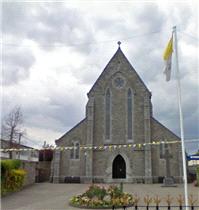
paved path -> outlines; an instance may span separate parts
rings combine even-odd
[[[2,198],[1,202],[2,206],[1,210],[70,210],[78,209],[68,206],[68,201],[72,195],[79,194],[83,192],[87,189],[89,185],[85,184],[60,184],[42,183],[38,183],[26,188],[21,191],[7,196]],[[149,195],[151,196],[158,195],[161,197],[165,197],[168,193],[176,199],[177,194],[183,194],[183,186],[178,184],[178,187],[166,188],[158,184],[149,185],[139,184],[124,184],[124,191],[127,192],[135,193],[143,198],[144,196]],[[189,193],[194,195],[195,198],[198,198],[198,206],[199,204],[199,188],[193,187],[192,185],[188,185]],[[139,204],[143,204],[142,200]],[[174,203],[177,204],[176,200]]]

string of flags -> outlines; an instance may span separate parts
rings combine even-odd
[[[181,141],[177,140],[179,141],[154,141],[147,143],[129,144],[120,144],[102,145],[98,146],[86,145],[80,145],[79,148],[81,150],[111,150],[125,148],[129,148],[140,149],[144,147],[149,145],[154,146],[152,145],[169,144],[174,144],[181,143]],[[1,147],[0,152],[7,152],[14,151],[18,152],[23,151],[32,151],[49,150],[58,150],[62,151],[67,150],[77,149],[77,146],[59,146],[55,147],[51,146],[47,148],[35,149],[37,148],[7,148],[9,149],[2,148]]]

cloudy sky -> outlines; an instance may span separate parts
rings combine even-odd
[[[33,2],[15,2],[3,1],[2,6],[2,48],[3,55],[2,64],[3,68],[2,75],[2,112],[2,119],[15,105],[20,105],[23,111],[24,125],[28,138],[22,140],[37,147],[42,145],[45,139],[50,144],[85,117],[85,107],[87,100],[87,93],[117,49],[117,40],[122,42],[121,48],[131,63],[152,93],[152,99],[154,116],[174,132],[179,135],[179,120],[175,74],[173,71],[171,82],[166,82],[163,73],[163,67],[162,54],[166,44],[171,35],[172,26],[176,25],[178,30],[179,60],[182,90],[182,99],[184,119],[185,135],[186,139],[199,139],[199,97],[198,44],[198,14],[199,10],[197,1],[180,1],[172,3],[167,1],[144,2],[140,1],[83,1],[44,2],[39,1]],[[197,150],[198,142],[186,144],[187,149],[191,152]]]

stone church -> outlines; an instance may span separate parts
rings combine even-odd
[[[61,137],[55,141],[57,147],[71,147],[72,149],[55,151],[53,161],[51,167],[51,181],[55,183],[69,181],[74,177],[82,183],[90,183],[94,182],[109,183],[119,182],[140,183],[157,183],[162,181],[165,176],[172,176],[177,183],[182,179],[182,169],[181,148],[180,143],[152,145],[148,143],[155,141],[180,141],[180,138],[159,122],[153,116],[153,112],[151,100],[151,93],[123,53],[119,45],[118,49],[88,93],[88,101],[86,107],[86,117]],[[127,147],[128,144],[138,144],[143,145],[140,147]],[[93,149],[99,145],[107,146],[100,149]],[[81,145],[87,146],[91,149],[81,149]],[[165,158],[165,151],[170,155]],[[119,146],[114,150],[114,145]],[[104,149],[108,147],[113,149]]]

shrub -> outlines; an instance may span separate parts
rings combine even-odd
[[[107,190],[111,197],[112,198],[116,197],[120,197],[123,193],[121,189],[119,187],[112,185],[107,189],[109,190]]]
[[[196,183],[197,181],[196,185],[199,186],[199,167],[197,167],[196,170]]]
[[[6,178],[5,183],[5,188],[9,191],[16,191],[18,190],[23,186],[24,180],[26,173],[23,169],[14,169],[12,170],[11,170],[8,177]]]
[[[4,182],[7,176],[9,176],[9,173],[12,171],[10,170],[17,169],[20,167],[21,163],[21,161],[19,160],[1,160],[1,182]]]
[[[106,191],[104,187],[102,187],[95,185],[91,185],[87,191],[85,192],[85,196],[89,197],[87,198],[92,198],[96,197],[100,199],[101,200],[103,200],[104,196],[105,198],[106,192]]]
[[[74,196],[70,199],[70,203],[72,206],[79,207],[98,208],[105,208],[114,206],[119,207],[133,205],[133,196],[130,194],[122,192],[120,188],[116,186],[111,186],[107,189],[108,188],[101,187],[97,185],[91,185],[87,191],[81,195]]]
[[[11,192],[19,190],[23,185],[26,173],[26,171],[22,169],[19,169],[21,162],[20,160],[1,160],[1,171],[2,169],[1,178],[1,192],[3,195],[7,193],[7,192]]]
[[[18,169],[21,165],[21,161],[19,160],[1,160],[1,173],[3,174],[7,171],[11,170],[12,169]]]

